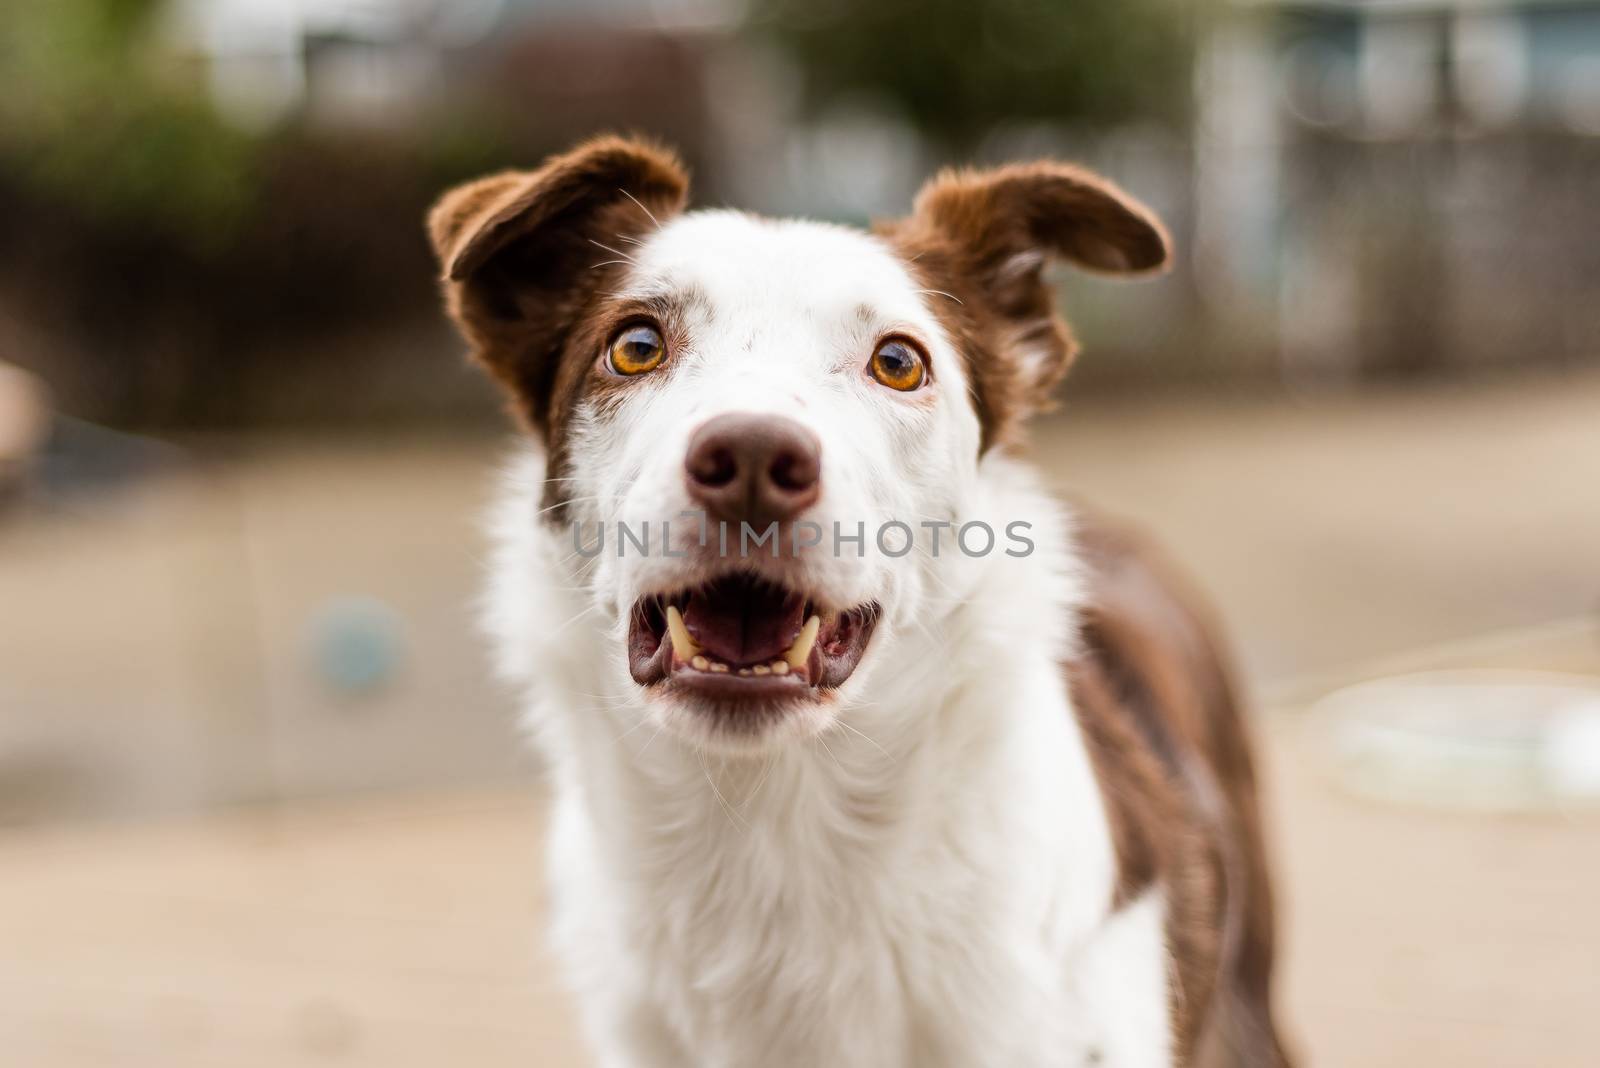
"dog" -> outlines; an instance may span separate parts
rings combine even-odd
[[[549,766],[552,930],[599,1064],[612,1068],[1287,1065],[1271,1009],[1272,904],[1248,738],[1206,611],[1136,535],[1052,500],[1020,453],[1020,430],[1065,374],[1077,349],[1042,272],[1052,259],[1111,275],[1157,272],[1169,262],[1169,238],[1153,214],[1106,179],[1056,161],[942,173],[925,184],[908,216],[863,230],[721,210],[685,211],[689,178],[674,153],[641,139],[604,136],[526,171],[497,173],[446,192],[427,218],[449,313],[527,432],[491,522],[495,550],[484,618],[503,672],[526,696],[526,719]]]

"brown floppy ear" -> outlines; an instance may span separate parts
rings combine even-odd
[[[565,342],[588,304],[604,289],[624,255],[616,249],[683,209],[689,178],[673,153],[639,140],[604,135],[550,159],[535,171],[505,171],[457,187],[444,194],[428,214],[427,230],[441,265],[447,310],[473,348],[473,355],[512,395],[522,416],[538,429],[548,431]]]
[[[879,228],[933,288],[957,296],[958,306],[938,305],[964,348],[984,430],[984,447],[1010,438],[1024,417],[1049,405],[1049,393],[1069,369],[1077,344],[1054,306],[1054,294],[1042,275],[1048,260],[1058,258],[1094,272],[1128,275],[1159,271],[1169,264],[1169,238],[1152,212],[1106,179],[1073,165],[1045,161],[978,171],[943,171],[919,191],[911,216]]]

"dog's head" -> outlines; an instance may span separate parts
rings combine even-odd
[[[428,220],[452,315],[546,453],[545,496],[534,522],[560,532],[562,580],[583,591],[612,627],[615,669],[646,697],[639,707],[698,742],[739,749],[821,729],[879,659],[892,661],[894,634],[949,608],[932,542],[942,536],[943,559],[984,547],[981,532],[959,545],[955,537],[981,487],[982,456],[1012,441],[1025,415],[1041,406],[1072,360],[1075,346],[1041,274],[1051,257],[1114,274],[1151,271],[1167,263],[1167,239],[1152,215],[1112,185],[1075,167],[1050,162],[939,175],[922,190],[910,216],[864,231],[722,211],[683,212],[688,177],[671,153],[637,141],[602,137],[529,172],[502,172],[446,193]]]

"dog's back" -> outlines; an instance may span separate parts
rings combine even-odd
[[[1157,880],[1169,886],[1168,938],[1181,995],[1173,1000],[1174,1032],[1201,1065],[1286,1065],[1274,1025],[1270,989],[1274,944],[1271,890],[1249,734],[1215,625],[1206,606],[1148,541],[1130,528],[1079,507],[1078,545],[1087,568],[1089,592],[1081,623],[1082,647],[1066,668],[1075,706],[1106,800],[1119,860],[1118,896],[1128,901]]]

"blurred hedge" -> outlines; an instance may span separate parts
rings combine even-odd
[[[878,0],[752,0],[752,26],[794,56],[802,70],[808,102],[816,109],[861,93],[889,100],[929,138],[957,157],[969,154],[983,134],[997,125],[1035,120],[1105,126],[1130,119],[1184,121],[1191,98],[1195,35],[1207,3],[1202,0]]]
[[[3,357],[43,372],[75,413],[123,424],[232,422],[246,405],[244,364],[294,351],[295,342],[329,327],[395,311],[417,314],[433,306],[432,266],[421,233],[422,212],[439,189],[455,179],[504,163],[510,154],[491,126],[424,121],[402,136],[340,132],[336,138],[294,123],[256,136],[232,127],[213,111],[194,84],[196,75],[146,39],[158,31],[155,0],[54,0],[6,8],[0,16],[0,294],[0,344],[12,339]]]

